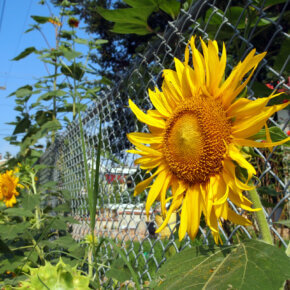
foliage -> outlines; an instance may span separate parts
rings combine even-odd
[[[97,240],[93,234],[98,186],[98,173],[93,166],[86,169],[86,189],[89,194],[91,234],[81,243],[77,243],[69,234],[75,221],[70,215],[71,194],[66,191],[59,192],[56,182],[43,183],[37,180],[37,174],[45,167],[36,163],[45,148],[55,141],[59,130],[76,119],[77,115],[87,107],[81,101],[100,100],[99,90],[123,78],[123,86],[120,90],[118,99],[111,99],[114,104],[113,121],[105,118],[103,132],[115,140],[101,140],[106,147],[110,143],[112,152],[117,153],[128,146],[126,135],[122,127],[129,117],[124,110],[130,89],[126,87],[129,80],[134,82],[134,95],[143,102],[144,96],[143,84],[135,74],[127,75],[128,68],[139,52],[143,52],[148,42],[164,36],[164,31],[168,21],[176,20],[182,7],[186,11],[194,0],[183,1],[131,0],[118,1],[52,0],[61,10],[59,17],[31,16],[34,23],[28,31],[37,30],[46,39],[42,29],[44,25],[54,26],[55,34],[55,44],[50,44],[45,48],[28,47],[12,60],[16,62],[35,53],[48,68],[48,74],[32,85],[28,84],[18,89],[9,96],[15,98],[15,110],[18,114],[15,121],[10,123],[14,128],[13,134],[6,139],[20,148],[20,153],[1,168],[1,172],[14,168],[18,161],[22,162],[19,173],[20,182],[26,187],[21,190],[15,206],[8,209],[0,202],[0,284],[6,286],[10,285],[35,286],[37,290],[43,285],[53,290],[56,281],[65,281],[67,289],[71,289],[73,281],[81,280],[83,290],[90,280],[90,288],[99,288],[99,282],[106,282],[110,286],[111,280],[117,287],[126,281],[131,282],[126,286],[137,287],[145,265],[151,277],[156,273],[156,261],[161,264],[168,260],[161,268],[152,284],[143,287],[174,289],[175,282],[178,289],[187,283],[193,288],[192,282],[210,288],[213,284],[220,289],[237,288],[252,288],[259,284],[264,289],[278,289],[288,276],[289,262],[281,250],[257,241],[239,242],[240,235],[235,236],[235,245],[228,247],[209,247],[201,245],[201,239],[189,244],[192,248],[179,253],[185,246],[185,242],[179,243],[175,236],[173,247],[172,240],[163,240],[163,245],[149,238],[142,242],[127,242],[125,248],[106,239]],[[232,42],[233,31],[231,27],[223,24],[225,19],[235,24],[241,35],[262,51],[276,28],[271,21],[275,21],[283,9],[285,0],[255,0],[246,6],[247,1],[237,0],[227,11],[228,0],[217,1],[218,12],[208,5],[203,8],[197,20],[202,28],[207,25],[208,36],[213,39],[218,32],[218,41]],[[258,189],[264,206],[273,207],[281,199],[281,185],[267,175]],[[269,64],[279,72],[286,61],[290,41],[277,37],[268,58]],[[265,97],[272,91],[261,82],[277,83],[276,77],[270,72],[261,75],[252,87],[257,97]],[[161,68],[150,57],[147,63],[139,69],[145,84],[152,80],[149,69],[157,76],[156,82],[160,84]],[[238,36],[228,54],[232,65],[240,59],[247,48]],[[281,178],[283,151],[276,150],[269,160],[275,173]],[[97,169],[101,154],[116,163],[121,162],[109,152],[100,152],[101,136],[87,136],[84,131],[82,142],[89,138],[99,138],[98,153],[95,161]],[[86,22],[88,32],[94,33],[95,40],[78,37],[79,20],[77,15]],[[278,127],[270,127],[271,140],[278,141],[285,138],[285,134]],[[287,10],[278,21],[284,29],[290,17]],[[258,170],[262,165],[261,158],[253,151],[245,152],[255,158]],[[111,242],[111,248],[106,249],[106,256],[101,255],[104,241]],[[110,271],[100,277],[96,273],[101,267]],[[267,140],[265,131],[261,130],[258,140]],[[288,220],[276,222],[289,228],[289,215]],[[117,137],[110,133],[117,127],[121,127]],[[270,20],[261,19],[260,14],[267,13]],[[136,258],[134,253],[141,249],[143,253]],[[263,6],[261,11],[254,9],[254,5]],[[79,46],[86,47],[87,53],[83,53]],[[117,202],[120,197],[106,198]],[[163,65],[169,68],[170,64],[166,59]],[[81,275],[81,271],[90,272],[88,276]],[[168,44],[175,50],[175,41]],[[23,282],[28,276],[31,282]],[[250,32],[256,27],[255,34]],[[277,102],[284,100],[284,95]],[[241,14],[240,22],[236,23]],[[191,272],[193,264],[195,271]]]
[[[84,276],[81,271],[77,270],[76,266],[72,267],[64,263],[60,257],[60,261],[54,266],[47,261],[44,266],[40,266],[39,268],[34,268],[28,267],[29,273],[28,280],[22,281],[20,287],[17,289],[33,289],[37,290],[46,289],[59,289],[68,290],[72,289],[79,290],[83,290],[90,289],[89,284],[90,280],[89,277]]]
[[[19,177],[25,188],[21,189],[17,204],[12,208],[6,208],[2,202],[0,206],[0,250],[1,254],[0,279],[4,279],[4,283],[8,283],[15,284],[24,278],[23,273],[27,271],[27,266],[34,267],[45,264],[46,259],[55,262],[61,254],[65,262],[71,265],[74,265],[81,262],[85,252],[71,237],[69,233],[69,226],[77,222],[72,217],[68,216],[70,209],[70,197],[68,193],[52,191],[55,187],[55,183],[39,184],[37,186],[36,175],[41,168],[39,165],[32,168],[27,163],[20,166]],[[14,273],[14,280],[7,279],[7,271]],[[52,209],[52,204],[58,204],[57,206]]]
[[[283,286],[284,281],[290,277],[289,274],[290,260],[280,249],[262,242],[255,240],[241,243],[236,245],[224,247],[210,247],[204,246],[187,249],[169,259],[161,268],[157,273],[155,281],[150,285],[155,289],[180,289],[180,285],[193,289],[255,289],[258,285],[263,287],[263,289],[278,289]]]
[[[76,26],[68,26],[69,30],[65,30],[65,23],[66,19],[71,20],[71,11],[64,6],[61,6],[60,17],[54,17],[31,16],[35,23],[26,32],[36,30],[40,32],[47,44],[47,48],[39,49],[35,47],[28,47],[12,60],[18,61],[28,56],[33,53],[36,54],[46,67],[48,75],[40,78],[34,85],[25,85],[9,95],[9,97],[15,96],[15,109],[18,113],[16,121],[8,123],[14,126],[14,130],[11,136],[6,138],[11,144],[20,146],[18,161],[34,154],[33,151],[39,151],[44,148],[49,146],[56,138],[56,132],[60,130],[64,125],[71,122],[69,115],[74,120],[78,110],[84,110],[86,106],[79,103],[76,99],[85,100],[97,99],[96,93],[99,89],[98,80],[89,81],[88,76],[91,72],[87,66],[88,57],[93,50],[98,49],[101,43],[107,42],[103,40],[94,41],[78,38],[76,29]],[[55,45],[50,44],[42,30],[42,25],[48,25],[53,26],[55,33]],[[85,47],[87,56],[75,48],[81,46]],[[43,142],[43,138],[46,138],[46,142]]]

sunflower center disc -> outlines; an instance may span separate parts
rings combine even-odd
[[[213,99],[204,96],[191,98],[189,102],[183,104],[177,108],[172,117],[168,119],[166,126],[164,138],[163,149],[164,156],[172,173],[182,180],[191,184],[207,182],[211,176],[219,173],[222,169],[222,163],[224,154],[226,150],[225,143],[229,143],[230,139],[231,126],[230,122],[227,118],[222,106]]]

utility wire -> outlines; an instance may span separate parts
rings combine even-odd
[[[3,20],[4,13],[6,2],[6,0],[4,0],[2,6],[0,20],[0,31],[1,31]]]
[[[23,28],[19,37],[18,40],[14,54],[15,57],[18,50],[21,43],[24,32],[24,27],[25,29],[27,19],[31,9],[32,1],[33,0],[30,0],[30,1],[26,14],[24,21],[22,26]],[[10,61],[10,64],[7,75],[5,79],[5,83],[4,87],[7,87],[7,80],[13,68],[14,61]],[[4,4],[5,2],[7,0],[4,0]],[[2,21],[2,16],[0,21]],[[0,27],[1,29],[1,25]]]

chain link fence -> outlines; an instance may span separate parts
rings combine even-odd
[[[285,91],[284,100],[289,94],[289,36],[287,32],[287,6],[289,1],[260,1],[194,1],[190,8],[181,11],[177,20],[169,22],[164,32],[158,34],[154,41],[150,42],[144,54],[138,54],[126,76],[113,87],[99,93],[97,100],[91,102],[82,117],[89,166],[93,171],[92,160],[97,149],[99,118],[103,119],[102,134],[102,149],[100,173],[100,193],[98,197],[95,233],[98,237],[110,237],[120,244],[128,259],[137,270],[140,281],[148,281],[165,260],[171,255],[195,244],[212,242],[209,229],[201,226],[198,236],[193,243],[188,237],[180,243],[177,236],[178,216],[174,215],[166,228],[158,236],[154,231],[160,218],[160,208],[158,204],[151,210],[149,219],[146,218],[144,206],[146,198],[146,193],[134,198],[133,193],[135,185],[143,179],[145,173],[135,166],[133,157],[125,151],[131,147],[126,137],[126,133],[136,131],[148,132],[146,126],[138,122],[127,106],[129,97],[141,108],[152,109],[148,94],[148,88],[160,87],[162,82],[162,72],[164,68],[174,68],[173,57],[183,59],[184,49],[189,38],[194,35],[207,39],[216,39],[220,45],[224,41],[227,49],[229,69],[248,54],[251,49],[257,48],[257,52],[268,51],[268,55],[261,63],[248,87],[249,98],[265,96],[270,94],[269,86]],[[71,195],[71,213],[80,223],[73,225],[72,236],[80,242],[89,232],[89,217],[80,135],[79,122],[73,122],[57,139],[55,143],[49,147],[39,162],[49,166],[40,173],[40,182],[56,181],[60,190],[68,190]],[[258,176],[260,180],[260,192],[269,224],[277,244],[287,247],[286,242],[289,238],[289,229],[274,222],[283,219],[289,219],[289,204],[290,194],[287,190],[289,183],[289,149],[281,147],[275,149],[271,153],[267,150],[256,150],[252,161],[258,169]],[[259,232],[256,223],[251,227],[236,226],[224,223],[224,230],[220,229],[225,244],[235,243],[238,238],[258,236]],[[110,266],[116,254],[106,240],[101,246],[102,262]],[[289,111],[285,110],[275,115],[271,122],[287,132],[288,128]],[[107,268],[102,266],[98,270],[101,277]],[[237,6],[238,2],[245,2],[243,7]],[[244,213],[232,205],[238,214]]]

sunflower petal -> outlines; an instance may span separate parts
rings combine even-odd
[[[182,208],[181,213],[180,219],[179,234],[179,240],[181,241],[184,237],[187,231],[188,221],[188,213],[187,198],[187,194],[186,194],[183,200]]]
[[[157,198],[161,191],[164,183],[166,179],[166,173],[165,171],[161,171],[157,176],[148,194],[148,195],[145,208],[147,216],[149,216],[149,212],[152,205]]]
[[[149,97],[153,105],[158,111],[160,113],[164,116],[168,118],[171,114],[173,112],[168,111],[167,109],[162,102],[162,99],[160,98],[160,94],[163,94],[159,92],[155,92],[149,89],[148,91],[149,95]]]
[[[266,122],[269,118],[271,116],[276,112],[283,109],[283,108],[287,107],[288,103],[277,105],[266,107],[259,113],[250,117],[234,121],[232,135],[236,138],[247,138],[254,135],[255,134],[260,131],[260,129],[264,126]]]
[[[188,216],[189,217],[188,224],[188,228],[189,236],[193,239],[194,239],[199,229],[200,220],[201,214],[201,196],[200,187],[197,185],[190,187],[186,194],[188,195],[188,201],[187,203],[188,209],[187,211],[192,213],[191,218]]]
[[[276,142],[266,143],[268,142],[259,142],[251,140],[245,139],[241,139],[235,138],[234,140],[235,144],[239,145],[240,146],[246,146],[251,147],[264,148],[276,146],[281,145],[287,142],[290,142],[290,137],[288,137],[284,139]]]
[[[251,221],[238,214],[229,208],[228,209],[228,214],[227,219],[236,224],[243,225],[243,226],[247,226],[252,224]]]
[[[253,101],[245,98],[241,98],[239,99],[235,102],[228,108],[227,113],[229,117],[234,117],[238,119],[244,118],[250,116],[259,112],[264,108],[271,99],[276,97],[280,95],[280,93],[278,94],[272,95],[266,98],[260,98]]]
[[[175,200],[174,198],[172,204],[169,209],[165,219],[160,227],[154,232],[159,233],[165,228],[166,224],[167,225],[170,218],[173,212],[179,208],[182,202],[183,198],[183,197],[179,195],[180,196],[176,196]]]
[[[137,143],[150,144],[154,143],[161,144],[163,140],[163,137],[161,136],[157,136],[149,133],[133,132],[134,133],[129,133],[130,137],[130,139]]]
[[[164,129],[165,127],[165,121],[163,120],[157,119],[144,113],[129,99],[129,106],[134,114],[135,114],[138,120],[151,126]]]
[[[246,160],[235,146],[229,146],[229,151],[228,153],[230,158],[238,163],[240,167],[244,168],[247,170],[248,176],[248,182],[256,173],[256,171],[254,167]]]

